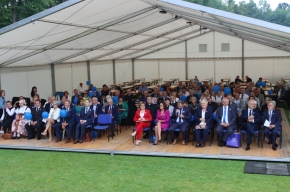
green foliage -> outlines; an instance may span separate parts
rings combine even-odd
[[[242,1],[238,3],[235,2],[235,0],[184,0],[186,1],[206,6],[226,11],[258,19],[290,27],[290,5],[286,3],[280,3],[276,9],[272,10],[267,0],[260,0],[258,5],[252,0],[251,0],[247,3],[246,1]]]
[[[270,175],[266,175],[244,174],[244,168],[245,162],[241,161],[219,160],[212,160],[181,158],[148,157],[136,156],[123,156],[119,155],[115,156],[96,154],[75,153],[61,152],[49,152],[14,150],[5,150],[1,149],[0,154],[1,170],[0,191],[19,191],[23,192],[44,191],[123,191],[156,191],[160,192],[183,191],[200,191],[204,192],[211,191],[219,192],[238,191],[279,191],[284,192],[289,191],[289,178],[285,176],[281,177]]]
[[[0,28],[4,27],[12,23],[13,23],[13,14],[15,17],[15,21],[18,21],[33,15],[42,11],[50,8],[58,4],[62,3],[67,0],[0,0]],[[12,6],[14,2],[15,6]],[[12,11],[15,10],[14,12]]]

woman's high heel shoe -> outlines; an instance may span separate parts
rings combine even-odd
[[[51,139],[50,137],[49,141],[53,140]]]
[[[47,132],[42,132],[44,133],[40,133],[45,136],[46,134],[47,136]]]
[[[136,133],[137,132],[134,132],[130,135],[133,137],[135,137]]]
[[[158,145],[158,141],[156,144],[154,141],[153,145]]]

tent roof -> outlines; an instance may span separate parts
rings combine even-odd
[[[285,51],[290,52],[290,28],[283,26],[235,14],[178,0],[99,0],[71,0],[64,3],[8,26],[0,29],[0,65],[3,67],[23,66],[78,62],[83,61],[92,61],[114,59],[128,59],[139,58],[145,55],[190,39],[197,38],[205,33],[200,33],[200,26],[207,28],[205,32],[215,31],[240,38]],[[164,9],[168,14],[162,14],[158,12]],[[188,20],[192,24],[187,24]]]

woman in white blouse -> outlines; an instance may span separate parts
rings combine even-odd
[[[49,115],[47,119],[45,120],[46,124],[46,128],[42,134],[43,135],[47,135],[47,130],[49,133],[49,141],[53,140],[52,139],[52,125],[56,125],[55,124],[60,122],[60,109],[58,107],[58,103],[59,102],[55,101],[53,103],[53,108],[50,109]]]
[[[25,127],[25,124],[29,122],[24,117],[24,113],[28,112],[31,113],[31,112],[30,108],[26,106],[26,103],[24,99],[19,101],[19,108],[15,109],[16,117],[12,124],[12,131],[13,135],[12,139],[19,139],[21,134],[26,136],[27,134]]]

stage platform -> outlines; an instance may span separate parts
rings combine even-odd
[[[122,127],[122,132],[108,142],[105,136],[90,142],[85,142],[81,144],[66,143],[63,141],[55,144],[55,138],[49,142],[48,138],[40,140],[28,140],[24,138],[17,140],[4,140],[1,136],[0,141],[0,148],[5,149],[16,149],[39,150],[52,151],[98,153],[114,155],[133,155],[156,156],[177,157],[198,158],[217,159],[252,160],[262,161],[285,162],[290,162],[290,145],[288,141],[290,133],[289,130],[289,125],[284,112],[281,108],[283,130],[282,150],[278,146],[277,151],[273,151],[270,144],[269,146],[265,140],[264,148],[258,148],[257,142],[253,141],[251,146],[251,150],[245,151],[246,144],[243,140],[243,147],[241,148],[218,147],[216,135],[211,146],[206,145],[204,148],[195,148],[190,141],[187,146],[182,146],[180,141],[175,145],[167,145],[166,140],[162,140],[158,145],[149,144],[148,139],[142,139],[142,143],[138,146],[132,143],[132,138],[130,135],[132,132],[132,127],[128,128]]]

